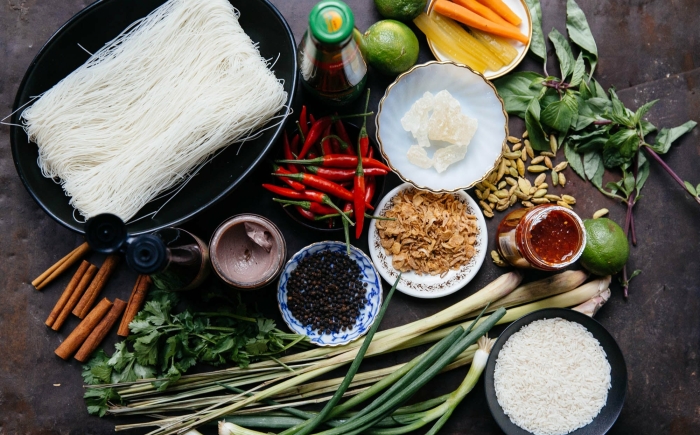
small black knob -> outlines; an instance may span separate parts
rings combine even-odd
[[[100,214],[88,219],[85,224],[85,237],[91,249],[99,253],[110,254],[117,252],[121,249],[126,241],[127,237],[126,225],[118,216],[111,214]]]
[[[148,234],[135,237],[129,241],[126,251],[126,261],[130,268],[135,271],[142,274],[153,274],[162,270],[167,266],[168,262],[167,250],[164,242],[158,236]]]

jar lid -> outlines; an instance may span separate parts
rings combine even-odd
[[[342,1],[338,0],[323,0],[315,5],[312,9],[309,15],[309,27],[314,37],[322,43],[331,44],[336,44],[341,42],[348,38],[352,33],[354,26],[354,16],[349,6]]]

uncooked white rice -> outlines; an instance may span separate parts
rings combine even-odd
[[[559,318],[534,321],[509,337],[499,354],[495,365],[494,382],[498,402],[514,424],[537,435],[563,435],[589,424],[605,405],[611,384],[611,369],[603,349],[597,339],[582,325]]]

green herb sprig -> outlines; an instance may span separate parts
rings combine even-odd
[[[541,27],[541,8],[539,0],[526,0],[532,17],[533,31],[530,52],[543,61],[544,75],[534,72],[517,72],[496,80],[495,84],[508,112],[524,119],[531,145],[535,150],[549,151],[551,146],[547,136],[554,135],[572,169],[582,178],[589,181],[603,194],[626,204],[627,214],[623,228],[635,247],[637,242],[634,223],[633,208],[649,175],[650,159],[660,164],[684,190],[700,204],[700,183],[695,188],[690,182],[682,180],[659,156],[668,152],[674,142],[697,125],[695,121],[689,121],[677,127],[660,129],[652,144],[646,141],[646,137],[657,130],[655,126],[643,118],[658,100],[651,101],[633,111],[625,107],[612,87],[608,92],[592,77],[598,62],[597,46],[584,13],[574,0],[567,0],[566,27],[569,39],[579,49],[576,58],[568,39],[554,28],[548,35],[558,60],[561,77],[556,77],[547,73],[547,45]],[[603,184],[605,168],[621,172],[620,181]],[[621,282],[627,298],[629,281],[640,272],[636,271],[628,278],[625,266]]]
[[[156,291],[151,293],[144,307],[129,325],[131,333],[125,340],[115,344],[115,351],[110,358],[103,350],[98,351],[83,367],[82,375],[86,384],[114,384],[154,378],[154,386],[163,391],[189,369],[200,362],[215,365],[233,363],[245,368],[253,360],[271,356],[284,351],[306,339],[303,335],[285,333],[277,329],[274,321],[255,314],[250,314],[239,298],[237,306],[227,306],[219,304],[216,312],[193,312],[188,309],[175,314],[174,309],[178,302],[178,295],[172,292]],[[112,389],[89,389],[85,395],[88,411],[101,416],[107,411],[108,403],[118,401],[119,397]]]

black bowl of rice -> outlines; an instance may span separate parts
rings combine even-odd
[[[533,312],[512,323],[500,336],[491,352],[486,368],[485,382],[487,401],[492,414],[500,428],[508,435],[562,435],[566,434],[585,435],[605,434],[613,426],[621,411],[627,391],[627,369],[622,353],[614,339],[602,325],[587,315],[569,309],[551,308]]]

